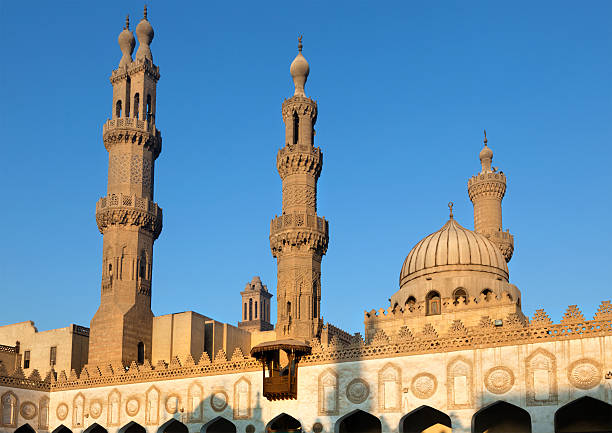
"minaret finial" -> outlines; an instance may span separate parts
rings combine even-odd
[[[451,200],[448,204],[450,215],[449,214],[450,219],[453,219],[453,208],[454,204]]]
[[[299,35],[298,38],[298,48],[299,52],[302,52],[303,45],[302,43],[302,39],[303,35]]]
[[[147,6],[145,3],[144,8],[144,13],[143,15],[145,20],[147,20]]]
[[[486,146],[488,141],[487,140],[486,133],[486,129],[484,129],[484,145]]]
[[[129,30],[129,15],[130,14],[126,15],[125,27],[124,28],[125,30]]]

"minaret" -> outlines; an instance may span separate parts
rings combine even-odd
[[[320,315],[321,283],[321,260],[327,249],[329,239],[328,232],[328,222],[316,214],[317,181],[321,171],[323,161],[321,149],[314,147],[314,127],[317,117],[317,103],[305,95],[304,87],[309,73],[309,65],[302,53],[301,35],[298,46],[298,54],[291,64],[290,70],[295,86],[294,96],[282,103],[282,114],[285,125],[285,146],[277,153],[277,168],[282,181],[282,215],[274,218],[271,223],[270,242],[272,253],[277,260],[277,297],[278,301],[276,330],[277,338],[294,337],[309,340],[319,335],[322,327]]]
[[[272,330],[273,326],[270,322],[270,301],[272,294],[268,292],[266,285],[263,285],[259,276],[255,276],[250,282],[246,284],[245,290],[241,292],[242,302],[242,320],[238,323],[238,327],[250,331],[265,331]]]
[[[474,225],[475,231],[484,235],[498,246],[507,262],[511,259],[514,249],[513,237],[508,231],[504,232],[502,225],[502,202],[506,189],[506,177],[503,172],[497,171],[497,167],[492,167],[493,151],[487,146],[486,129],[484,135],[484,146],[479,155],[481,163],[481,172],[468,180],[468,193],[474,207]]]
[[[112,118],[103,125],[103,139],[109,158],[107,195],[96,203],[96,220],[103,237],[101,300],[99,308],[91,321],[89,356],[89,365],[98,365],[116,362],[130,363],[134,361],[141,363],[151,358],[152,330],[151,291],[153,244],[162,230],[162,210],[153,200],[154,163],[161,150],[161,136],[155,125],[156,97],[156,85],[159,78],[159,68],[154,65],[149,45],[155,33],[147,19],[146,6],[144,16],[135,30],[140,44],[134,62],[131,57],[136,42],[127,22],[118,40],[123,55],[117,69],[112,72],[110,81],[113,86]]]

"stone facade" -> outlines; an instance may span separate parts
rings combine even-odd
[[[331,432],[342,433],[553,432],[612,431],[612,304],[605,300],[592,320],[586,320],[577,306],[570,306],[560,323],[554,324],[542,309],[529,319],[521,312],[521,291],[511,282],[507,263],[514,252],[513,237],[502,229],[502,202],[507,179],[491,165],[493,154],[486,141],[480,156],[482,171],[468,182],[468,194],[474,204],[475,231],[464,228],[454,219],[451,203],[448,223],[413,246],[402,267],[398,290],[390,299],[390,307],[364,312],[365,338],[359,333],[352,335],[321,320],[321,261],[329,243],[329,223],[316,213],[317,181],[322,169],[322,151],[313,144],[318,105],[304,93],[310,66],[300,51],[290,67],[296,93],[281,106],[287,140],[277,155],[277,168],[283,184],[282,214],[270,222],[270,246],[278,265],[278,314],[275,328],[270,320],[270,293],[256,276],[241,293],[241,314],[239,328],[191,311],[154,317],[150,307],[152,247],[161,230],[161,211],[153,199],[153,167],[161,148],[161,136],[155,126],[155,91],[159,73],[150,49],[154,30],[145,16],[136,29],[140,45],[133,61],[135,41],[127,23],[118,40],[123,56],[113,75],[113,116],[104,126],[104,142],[109,154],[108,195],[98,202],[95,215],[104,238],[101,305],[92,321],[88,355],[75,358],[75,344],[62,343],[71,355],[51,367],[32,363],[25,372],[16,346],[6,350],[0,366],[0,432],[105,433]],[[294,347],[291,342],[300,344],[304,354],[297,364],[297,398],[273,401],[265,397],[266,369],[249,353],[255,345]],[[20,339],[32,352],[46,350],[42,340],[25,341],[27,322],[0,328],[0,343],[9,345]],[[279,354],[272,360],[286,371],[296,368]]]

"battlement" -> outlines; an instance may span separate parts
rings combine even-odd
[[[468,181],[468,185],[470,185],[482,181],[493,181],[506,182],[506,178],[505,174],[501,171],[497,172],[493,172],[480,173],[471,177]]]

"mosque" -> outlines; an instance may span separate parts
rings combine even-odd
[[[286,138],[275,159],[282,184],[282,210],[271,220],[269,237],[272,256],[277,259],[276,322],[270,317],[272,294],[257,276],[242,290],[242,314],[236,326],[190,311],[156,317],[151,310],[153,245],[162,232],[163,209],[154,201],[154,166],[162,150],[162,136],[156,125],[156,90],[160,74],[150,48],[155,33],[145,10],[144,17],[136,27],[139,48],[127,22],[118,39],[122,57],[109,78],[113,88],[111,117],[103,125],[103,143],[109,155],[107,194],[96,203],[95,216],[103,240],[100,304],[88,327],[73,325],[40,333],[31,321],[0,327],[0,432],[93,433],[213,433],[332,432],[336,433],[559,432],[612,432],[612,303],[604,300],[592,320],[586,319],[576,305],[569,307],[560,323],[554,324],[542,309],[529,319],[521,312],[522,291],[511,283],[508,265],[514,253],[514,238],[502,225],[502,202],[508,182],[504,173],[492,165],[493,153],[486,140],[479,156],[481,169],[467,180],[467,193],[474,206],[474,230],[466,229],[454,217],[450,202],[448,222],[413,246],[400,269],[399,285],[388,306],[364,312],[364,333],[350,334],[321,319],[321,263],[329,244],[329,221],[317,215],[317,182],[321,173],[324,149],[314,146],[318,106],[304,91],[310,67],[302,52],[301,37],[290,71],[296,90],[281,106]]]

